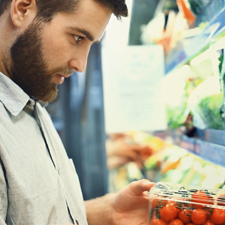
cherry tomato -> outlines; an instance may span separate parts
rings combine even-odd
[[[161,211],[159,212],[162,219],[168,222],[176,218],[177,214],[177,211],[174,205],[172,204],[168,204],[159,210]]]
[[[177,213],[176,218],[178,218],[180,212],[182,211],[180,207],[181,207],[183,206],[179,205],[178,206],[177,199],[175,200],[171,199],[173,200],[169,200],[168,199],[167,204],[171,204],[175,206]]]
[[[188,225],[196,225],[193,223],[187,223],[189,224],[185,224]]]
[[[162,219],[158,219],[155,217],[156,218],[152,218],[150,224],[153,225],[167,225],[167,222]]]
[[[170,199],[166,202],[169,204],[173,204],[173,205],[177,204],[177,201],[172,199]]]
[[[187,209],[185,209],[179,213],[179,219],[185,224],[192,222],[191,221],[191,212],[192,214],[191,210]]]
[[[213,223],[218,224],[223,224],[225,221],[225,211],[223,209],[219,209],[215,208],[211,216],[211,219]]]
[[[177,213],[176,218],[179,218],[180,211],[181,213],[182,211],[179,207],[178,209],[175,205]]]
[[[165,200],[160,199],[156,198],[152,201],[152,208],[157,208],[155,207],[160,208],[161,208],[165,206],[167,203],[167,201]]]
[[[192,222],[196,224],[203,224],[206,220],[207,216],[206,212],[202,209],[195,209],[192,211],[191,218]]]
[[[169,224],[170,225],[184,225],[182,221],[178,219],[174,219],[170,221]]]
[[[215,225],[211,220],[207,220],[202,224],[205,225]]]
[[[219,196],[217,200],[217,204],[223,206],[225,206],[225,194],[223,194]]]
[[[197,191],[193,193],[191,198],[191,202],[200,203],[198,204],[191,204],[196,208],[203,208],[204,206],[204,204],[212,204],[212,198],[209,198],[205,192],[201,191]]]
[[[157,204],[158,200],[156,197],[152,202],[152,208],[155,209]]]
[[[205,208],[204,211],[206,212],[207,216],[207,220],[211,220],[211,217],[213,210],[212,208]]]

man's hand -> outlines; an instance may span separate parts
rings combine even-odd
[[[139,181],[135,181],[131,183],[126,187],[120,190],[118,193],[108,194],[102,197],[92,200],[86,202],[87,217],[89,225],[148,225],[149,213],[149,200],[148,193],[151,188],[154,184],[147,180],[144,179]]]
[[[112,203],[112,224],[115,225],[146,225],[148,224],[149,214],[149,199],[148,192],[154,184],[147,180],[143,180],[139,181],[135,181],[130,184],[117,193]]]

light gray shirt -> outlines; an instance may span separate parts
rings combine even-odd
[[[83,225],[87,225],[86,214],[84,203],[78,178],[72,161],[68,157],[61,141],[46,110],[40,103],[36,103],[17,85],[11,80],[0,72],[0,225],[4,224],[13,225],[29,225],[66,224],[70,223]]]

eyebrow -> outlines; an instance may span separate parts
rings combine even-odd
[[[75,31],[79,31],[77,32],[84,34],[90,41],[94,41],[94,38],[92,34],[88,31],[82,28],[78,27],[70,27],[68,28]],[[100,41],[96,41],[93,43],[97,43]]]

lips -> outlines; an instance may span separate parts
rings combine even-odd
[[[54,77],[55,82],[59,85],[63,83],[65,78],[64,76],[60,74],[56,74]]]
[[[65,78],[69,78],[73,73],[73,70],[70,69],[66,69],[68,70],[64,70],[63,72],[56,73],[53,78],[53,81],[59,85],[63,83],[65,79]]]

